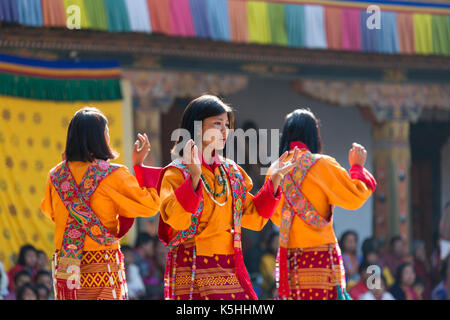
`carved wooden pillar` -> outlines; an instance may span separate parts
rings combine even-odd
[[[409,191],[411,158],[410,154],[409,133],[410,123],[406,120],[389,120],[373,124],[373,131],[374,147],[373,152],[374,172],[378,185],[375,194],[373,222],[374,236],[382,242],[387,242],[393,235],[400,235],[404,240],[407,248],[409,247],[410,239],[410,202]]]

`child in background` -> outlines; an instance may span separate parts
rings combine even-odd
[[[15,290],[9,292],[9,293],[6,297],[5,295],[5,300],[17,300],[17,293],[18,289],[22,287],[24,284],[33,282],[32,281],[32,279],[30,275],[27,271],[23,270],[21,270],[15,274],[13,282],[13,286]]]
[[[369,289],[368,291],[360,296],[360,300],[395,300],[391,293],[387,291],[386,290],[386,280],[384,276],[380,275],[381,279],[380,283],[380,287],[378,288]]]
[[[9,291],[14,292],[16,288],[14,286],[14,279],[16,274],[20,271],[24,270],[29,274],[31,278],[35,278],[34,277],[37,271],[36,267],[37,263],[37,252],[34,246],[30,244],[25,244],[20,249],[18,260],[16,265],[8,272],[9,282]]]
[[[358,246],[358,236],[356,232],[352,230],[347,231],[341,236],[340,245],[342,252],[342,257],[345,270],[345,274],[348,287],[350,287],[354,284],[359,280],[359,275],[358,271],[361,260],[357,255],[356,251]]]
[[[26,283],[20,287],[17,292],[17,300],[38,300],[38,292],[35,286],[31,283]]]
[[[145,296],[145,288],[140,272],[139,267],[135,263],[135,258],[133,250],[130,246],[125,245],[120,247],[124,255],[124,260],[126,275],[128,292],[128,296],[130,300],[138,300],[144,296]]]
[[[38,285],[37,284],[36,288],[38,295],[38,300],[53,300],[51,296],[51,292],[47,287],[46,285],[42,284]]]

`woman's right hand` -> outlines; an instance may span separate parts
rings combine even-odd
[[[366,160],[367,156],[367,152],[365,148],[361,145],[357,143],[353,143],[352,146],[353,146],[351,150],[349,152],[349,162],[350,166],[352,166],[356,164],[361,166],[364,167]]]
[[[196,190],[200,179],[201,173],[201,163],[199,157],[199,152],[197,147],[191,138],[186,144],[183,150],[183,160],[184,164],[188,167],[190,173],[193,186],[193,189]]]

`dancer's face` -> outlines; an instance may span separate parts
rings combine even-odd
[[[230,126],[227,113],[226,112],[219,115],[210,117],[204,119],[202,123],[203,143],[203,147],[209,146],[209,149],[220,150],[224,149],[227,138],[229,131],[229,126]]]

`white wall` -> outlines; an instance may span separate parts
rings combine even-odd
[[[224,98],[235,110],[236,121],[238,125],[250,119],[256,122],[260,129],[282,128],[285,116],[290,112],[299,107],[309,107],[320,121],[323,148],[323,152],[333,157],[348,170],[348,152],[351,147],[352,142],[357,142],[365,146],[368,152],[368,160],[366,166],[372,173],[371,153],[372,149],[371,124],[364,121],[356,107],[343,107],[333,106],[304,97],[292,91],[288,80],[284,80],[264,78],[250,79],[247,89]],[[338,239],[345,230],[352,229],[358,233],[361,244],[364,239],[372,235],[373,196],[358,211],[352,211],[336,208],[335,213],[335,229]]]

